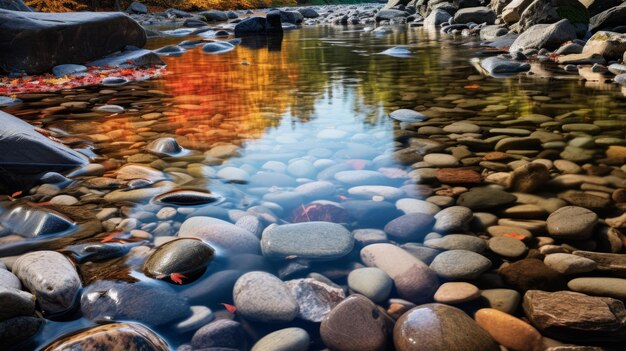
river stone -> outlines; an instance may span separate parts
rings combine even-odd
[[[345,227],[340,224],[328,222],[305,222],[280,225],[267,228],[262,235],[261,244],[263,255],[271,259],[284,259],[292,257],[314,260],[333,260],[344,256],[350,252],[354,245],[354,239],[351,234]]]
[[[435,219],[436,221],[433,230],[441,233],[445,233],[464,230],[465,228],[473,218],[473,213],[469,208],[462,206],[453,206],[444,209],[435,215]]]
[[[447,250],[465,250],[481,253],[487,248],[486,242],[481,238],[472,235],[458,234],[449,234],[439,238],[435,238],[429,239],[424,242],[424,245],[431,248]]]
[[[538,163],[529,163],[522,166],[515,168],[510,177],[507,188],[513,191],[527,193],[535,192],[550,179],[550,175],[548,169],[545,165]]]
[[[145,262],[143,268],[144,273],[151,277],[159,278],[168,277],[172,280],[176,279],[172,274],[181,274],[185,277],[181,279],[186,283],[190,282],[189,279],[202,273],[214,256],[214,249],[199,239],[187,238],[173,240],[158,247],[148,258]]]
[[[0,341],[2,341],[3,345],[7,342],[17,342],[30,337],[36,334],[45,321],[45,319],[31,316],[19,316],[0,321]]]
[[[345,299],[345,294],[343,290],[311,278],[288,280],[284,283],[289,287],[299,306],[299,310],[298,317],[303,320],[317,323],[321,322],[328,313],[338,304]]]
[[[561,290],[566,285],[561,274],[545,265],[541,260],[534,258],[528,258],[510,264],[499,269],[498,273],[508,285],[519,291],[525,291],[535,289],[539,289],[547,291],[552,291]]]
[[[149,326],[159,326],[181,321],[191,316],[192,312],[186,300],[182,298],[171,288],[165,283],[158,284],[143,282],[136,283],[118,282],[107,280],[99,280],[86,287],[81,298],[81,310],[85,318],[92,321],[109,320],[129,320],[136,321]]]
[[[389,179],[381,173],[376,171],[366,170],[353,170],[351,171],[343,171],[336,173],[334,177],[340,182],[350,186],[369,185],[384,185]]]
[[[435,221],[434,217],[431,215],[420,213],[413,213],[409,214],[406,214],[391,221],[384,227],[384,231],[391,237],[397,240],[402,241],[419,242],[423,241],[425,235],[430,232]]]
[[[582,293],[594,296],[601,296],[610,297],[624,301],[626,301],[626,279],[605,277],[585,277],[583,278],[576,278],[569,281],[568,286],[571,290]]]
[[[400,297],[415,303],[421,303],[431,300],[439,285],[437,275],[424,263],[403,249],[391,244],[381,243],[379,244],[371,244],[362,249],[360,253],[362,261],[369,267],[376,267],[382,270],[393,279],[397,291]]]
[[[45,347],[44,350],[49,351],[84,350],[90,350],[94,348],[110,350],[135,350],[166,351],[170,349],[166,341],[157,334],[141,324],[126,322],[100,325],[84,329],[64,335]]]
[[[293,327],[291,328],[282,329],[268,334],[255,343],[251,350],[252,351],[305,351],[309,350],[310,336],[304,329]]]
[[[496,351],[501,350],[488,333],[482,329],[466,314],[461,310],[454,307],[436,303],[416,306],[404,314],[397,320],[393,333],[394,344],[397,351]]]
[[[563,19],[553,24],[536,24],[524,31],[513,43],[510,47],[510,52],[532,49],[540,49],[544,48],[548,50],[555,50],[562,44],[577,38],[575,28],[567,19]]]
[[[504,152],[514,150],[539,150],[541,147],[541,143],[540,139],[533,137],[508,137],[502,139],[497,142],[495,147],[495,151]]]
[[[591,259],[567,253],[555,253],[547,255],[544,259],[544,263],[549,267],[564,275],[570,275],[591,272],[597,268],[597,263]]]
[[[393,284],[393,280],[385,272],[380,269],[372,267],[354,269],[348,276],[348,287],[357,294],[361,294],[376,303],[381,303],[389,297]]]
[[[30,207],[26,205],[19,205],[11,208],[0,216],[0,224],[6,228],[10,229],[14,233],[26,237],[37,237],[66,232],[74,227],[74,223],[68,218],[60,213],[44,208]]]
[[[391,112],[389,116],[393,119],[397,120],[401,122],[420,122],[428,119],[428,117],[416,111],[408,109],[399,109]]]
[[[146,151],[157,156],[166,157],[171,157],[179,155],[184,151],[173,137],[169,137],[157,139],[149,143],[146,147]]]
[[[349,351],[353,350],[368,351],[381,351],[385,349],[387,341],[387,337],[386,320],[376,305],[366,298],[360,295],[351,295],[335,307],[323,320],[320,327],[320,334],[325,346],[332,350],[339,351]]]
[[[479,188],[473,188],[469,191],[461,194],[457,200],[458,205],[467,207],[472,210],[485,210],[495,208],[502,209],[502,208],[512,204],[517,200],[516,196],[496,188],[486,187],[481,187]]]
[[[478,325],[488,332],[496,342],[510,350],[537,351],[544,350],[542,335],[533,327],[527,323],[504,312],[490,308],[485,308],[476,311],[474,317]]]
[[[592,211],[582,207],[572,206],[567,206],[559,209],[551,214],[546,221],[548,231],[553,237],[561,239],[570,239],[581,240],[588,239],[592,234],[598,220],[598,216]]]
[[[35,310],[35,299],[33,295],[25,291],[8,287],[0,287],[0,320],[5,320],[17,316],[30,316],[34,314]]]
[[[445,279],[452,280],[466,280],[478,278],[484,272],[491,267],[491,261],[485,257],[477,253],[466,250],[450,250],[438,254],[430,265],[430,268],[437,273],[437,275]]]
[[[120,50],[127,46],[143,47],[147,39],[144,29],[136,22],[127,15],[117,12],[82,12],[60,13],[26,12],[0,10],[0,30],[4,37],[14,38],[13,42],[1,42],[0,47],[0,68],[7,72],[25,72],[31,74],[48,72],[55,66],[68,63],[82,64]]]
[[[470,169],[452,168],[447,168],[443,169],[438,169],[436,173],[436,177],[439,182],[445,184],[480,184],[482,181],[481,175],[475,171]]]
[[[238,227],[231,223],[215,218],[199,216],[197,217],[192,217],[184,221],[179,229],[178,236],[182,238],[197,238],[205,241],[211,245],[234,252],[259,253],[259,240],[254,234],[245,229]]]
[[[575,292],[561,291],[551,293],[537,290],[530,290],[524,296],[523,306],[526,317],[543,335],[568,342],[596,342],[601,341],[616,342],[626,340],[626,311],[623,302],[612,298],[604,297],[594,297]]]
[[[247,349],[246,334],[239,322],[231,320],[225,319],[221,319],[212,322],[204,326],[195,332],[191,340],[191,345],[193,349],[222,350],[237,350],[242,351]]]
[[[336,190],[336,186],[332,182],[324,181],[315,181],[313,182],[305,183],[295,188],[295,191],[308,198],[312,198],[316,199],[330,196],[334,194]]]
[[[12,268],[14,273],[31,293],[36,296],[39,305],[45,314],[56,314],[66,312],[74,307],[80,290],[82,286],[80,279],[72,263],[63,255],[57,252],[51,251],[35,251],[20,256],[14,263]]]
[[[395,205],[398,209],[406,214],[413,213],[422,213],[432,215],[436,215],[441,209],[436,205],[427,201],[416,199],[408,198],[404,198],[397,201]]]
[[[521,300],[521,295],[517,291],[510,289],[487,289],[481,291],[481,297],[486,300],[489,307],[496,309],[509,314],[513,314],[517,311],[519,304]]]
[[[506,237],[494,237],[488,240],[488,245],[490,250],[499,255],[511,259],[518,258],[526,253],[528,249],[524,243],[520,240],[514,238]]]
[[[247,273],[241,276],[237,281],[233,290],[233,299],[238,312],[245,318],[256,321],[267,323],[274,323],[289,322],[296,318],[299,312],[299,307],[288,286],[274,275],[264,272],[257,271]]]
[[[231,51],[235,49],[235,45],[232,44],[224,41],[216,41],[214,42],[210,42],[206,44],[202,47],[202,52],[209,54],[220,54],[225,53]]]
[[[447,304],[456,304],[474,300],[480,296],[480,290],[474,285],[469,283],[463,282],[448,282],[441,285],[433,297],[436,302]]]
[[[458,165],[458,161],[456,157],[448,154],[436,153],[432,153],[424,156],[424,161],[435,167],[453,167]]]

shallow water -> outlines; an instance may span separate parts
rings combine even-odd
[[[389,118],[388,113],[400,108],[439,111],[440,115],[419,125],[445,126],[453,121],[470,120],[487,127],[495,126],[495,121],[504,121],[511,127],[532,130],[538,128],[515,118],[533,113],[553,117],[573,112],[560,120],[600,125],[598,134],[623,140],[626,127],[626,97],[615,85],[579,81],[576,76],[566,77],[554,67],[543,67],[544,72],[561,79],[525,76],[500,79],[480,77],[469,60],[480,55],[476,40],[446,37],[417,28],[395,28],[393,34],[377,35],[358,28],[318,26],[286,32],[282,39],[245,41],[233,51],[218,55],[204,54],[198,47],[178,57],[163,57],[168,65],[168,74],[161,78],[117,88],[92,87],[35,98],[5,111],[56,132],[61,139],[76,147],[92,150],[98,162],[106,162],[109,173],[126,162],[146,164],[161,170],[181,188],[208,190],[224,197],[224,201],[204,210],[209,215],[228,216],[224,210],[246,210],[253,206],[264,206],[274,211],[278,223],[291,222],[297,212],[317,200],[342,201],[371,198],[371,194],[360,196],[348,192],[349,186],[327,176],[337,189],[329,193],[305,196],[294,194],[293,188],[314,179],[325,179],[322,169],[342,163],[346,169],[379,170],[388,177],[376,185],[405,186],[403,197],[425,198],[418,190],[410,191],[416,179],[409,176],[411,162],[403,162],[395,152],[404,148],[413,128]],[[168,286],[198,303],[225,314],[220,303],[232,303],[231,291],[201,291],[213,273],[229,270],[245,271],[252,270],[286,271],[285,265],[217,249],[217,256],[202,277],[192,283],[181,286],[147,278],[140,271],[140,265],[133,266],[124,279],[141,281],[147,285]],[[151,234],[162,221],[169,224],[159,235],[175,235],[186,214],[199,209],[192,207],[167,220],[160,220],[153,216],[163,207],[153,203],[123,203],[115,204],[127,218],[140,218],[140,229]],[[93,323],[75,314],[50,323],[23,347],[43,346],[58,336]],[[174,137],[189,152],[182,157],[161,159],[143,152],[145,142],[167,136]],[[345,276],[359,259],[356,248],[351,255],[336,261],[316,264],[316,270],[345,284]],[[127,112],[120,114],[95,114],[85,110],[45,110],[66,101],[88,101],[91,106],[107,103],[124,106]],[[166,325],[154,328],[174,346],[190,341],[191,333],[173,333]],[[348,228],[382,228],[387,223],[384,218],[370,218],[367,223],[348,222]],[[396,45],[406,45],[412,53],[409,57],[396,57],[379,54]],[[189,38],[155,39],[148,44],[151,49],[173,44]],[[239,147],[214,158],[210,150],[221,143]],[[113,205],[99,199],[86,202],[86,208],[94,212]],[[274,327],[252,323],[250,334],[262,336]],[[284,170],[289,163],[303,159],[303,167]],[[453,138],[435,138],[452,146],[456,145]],[[558,123],[542,126],[546,131],[556,130]],[[226,179],[219,172],[233,166]],[[314,324],[300,323],[314,334]],[[0,249],[18,245],[4,241]],[[394,203],[397,198],[380,199]],[[231,219],[240,212],[231,211]]]

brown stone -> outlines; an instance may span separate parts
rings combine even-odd
[[[107,349],[111,350],[115,349],[131,351],[143,350],[158,351],[164,351],[169,350],[167,343],[148,328],[139,324],[131,323],[112,323],[85,329],[62,337],[47,346],[42,350],[49,351],[76,350],[94,350]]]
[[[485,308],[477,311],[474,317],[479,326],[486,330],[499,344],[511,351],[539,351],[543,350],[542,335],[533,327],[527,323],[507,313],[491,308]]]
[[[477,325],[469,316],[459,309],[439,303],[419,305],[406,313],[396,322],[393,334],[396,351],[496,351],[501,350],[488,333]]]
[[[573,254],[579,256],[583,257],[588,258],[595,261],[598,265],[598,270],[605,271],[609,271],[612,273],[622,276],[626,276],[626,255],[622,254],[606,253],[595,252],[589,251],[574,251]]]
[[[448,184],[477,184],[481,183],[481,178],[480,174],[475,171],[469,169],[455,168],[445,168],[443,169],[438,169],[436,173],[437,180],[441,183]]]
[[[508,188],[514,191],[528,193],[533,192],[537,190],[550,179],[549,171],[545,165],[538,163],[529,163],[515,169],[512,173],[509,179]]]
[[[626,340],[626,309],[621,301],[606,297],[594,297],[579,293],[567,291],[561,291],[552,293],[530,289],[524,296],[523,306],[525,314],[532,324],[545,335],[560,340],[570,342],[599,342],[603,341],[618,342]]]
[[[359,295],[352,295],[340,303],[325,317],[320,326],[320,335],[325,345],[330,349],[336,351],[351,351],[355,350],[372,351],[381,351],[386,349],[387,337],[386,320],[375,304],[363,296]]]
[[[550,291],[554,291],[561,290],[565,287],[566,283],[562,275],[545,265],[541,260],[534,258],[528,258],[510,264],[500,269],[497,273],[502,276],[504,281],[515,289],[521,291],[525,291],[535,289]]]
[[[501,161],[509,159],[511,157],[507,153],[495,151],[494,152],[490,152],[484,155],[483,159],[486,161]]]

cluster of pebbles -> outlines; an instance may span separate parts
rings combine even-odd
[[[158,350],[401,350],[601,350],[619,349],[626,338],[626,258],[624,254],[626,219],[626,121],[617,102],[614,114],[590,119],[591,109],[568,103],[569,95],[533,95],[543,114],[513,111],[510,96],[485,89],[467,96],[418,86],[398,93],[401,104],[414,103],[411,109],[396,109],[380,119],[386,130],[355,122],[352,117],[326,116],[287,131],[277,130],[253,140],[265,126],[249,126],[243,118],[219,114],[207,119],[188,111],[207,111],[203,97],[177,97],[156,89],[150,81],[121,86],[18,96],[25,104],[6,110],[49,130],[54,138],[94,156],[92,164],[66,175],[49,173],[29,192],[2,197],[0,221],[0,339],[24,349],[44,346],[45,350],[87,349],[91,347]],[[263,117],[274,121],[280,113],[267,109]],[[55,336],[56,340],[37,340],[37,332]],[[79,320],[81,326],[54,329]]]

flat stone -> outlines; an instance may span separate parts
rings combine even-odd
[[[489,249],[495,253],[506,258],[518,258],[526,253],[528,249],[524,243],[521,240],[509,237],[492,237],[488,242]]]
[[[376,267],[382,270],[393,279],[397,291],[400,297],[415,303],[425,302],[431,300],[439,284],[436,274],[424,263],[406,251],[401,248],[391,244],[380,243],[369,245],[363,248],[360,253],[362,261],[369,267]]]
[[[482,181],[481,175],[474,170],[457,168],[446,168],[444,169],[438,169],[436,173],[436,177],[439,182],[445,184],[480,184]]]
[[[376,303],[382,303],[389,297],[393,285],[393,281],[390,276],[380,269],[373,267],[354,269],[348,276],[348,287],[353,291],[366,297]]]
[[[438,206],[430,202],[422,200],[409,198],[404,198],[396,201],[396,205],[397,209],[407,214],[412,213],[420,213],[429,214],[434,216],[441,210]]]
[[[359,350],[368,351],[379,351],[385,348],[387,341],[387,334],[386,321],[376,305],[366,298],[360,295],[351,295],[334,308],[326,317],[322,322],[320,328],[320,334],[325,346],[332,350],[341,351]]]
[[[354,196],[364,198],[371,198],[377,196],[381,197],[385,199],[394,200],[401,197],[405,194],[402,190],[394,187],[386,186],[375,186],[372,185],[368,186],[361,186],[353,187],[348,189],[348,193]]]
[[[349,231],[343,226],[339,224],[328,222],[306,222],[281,225],[268,228],[263,232],[261,241],[262,251],[265,256],[271,259],[285,259],[291,257],[295,257],[313,260],[332,260],[344,256],[350,252],[354,245],[354,239]]]
[[[554,291],[564,289],[565,282],[561,274],[545,265],[541,260],[534,258],[527,258],[522,260],[512,263],[499,269],[498,273],[503,279],[506,284],[519,291],[525,291],[535,289],[539,289],[547,291]]]
[[[393,336],[395,348],[399,351],[428,351],[437,350],[460,351],[499,351],[499,347],[488,333],[480,327],[464,312],[454,307],[436,303],[417,306],[402,315],[395,324]]]
[[[408,109],[399,109],[391,112],[389,116],[393,119],[397,120],[401,122],[420,122],[428,119],[428,117],[416,111]]]
[[[171,278],[173,274],[181,274],[186,278],[181,278],[181,282],[188,283],[190,278],[201,274],[205,269],[214,256],[214,249],[201,240],[190,238],[181,238],[166,243],[158,247],[146,260],[144,264],[143,271],[147,276],[159,278],[168,277],[173,280],[177,278]]]
[[[515,168],[509,179],[507,188],[518,192],[531,193],[536,191],[540,188],[550,179],[550,175],[548,169],[545,165],[537,163],[528,163],[528,164]]]
[[[477,299],[480,295],[480,290],[475,285],[464,282],[448,282],[441,285],[434,295],[434,300],[437,302],[447,304],[457,304]]]
[[[626,274],[626,256],[621,254],[586,251],[577,250],[573,252],[573,254],[582,257],[588,258],[594,260],[598,265],[599,270],[609,271],[617,273],[621,275]]]
[[[551,214],[546,221],[548,231],[554,238],[566,239],[583,240],[589,238],[592,234],[598,220],[598,216],[592,211],[583,207],[571,206],[567,206],[559,209]]]
[[[191,346],[195,349],[207,349],[214,348],[218,349],[242,350],[246,349],[247,344],[246,339],[246,334],[239,322],[225,319],[219,319],[204,326],[195,332],[191,340]]]
[[[582,278],[576,278],[569,281],[568,286],[571,290],[589,295],[610,297],[624,301],[626,300],[626,279],[606,277],[584,277]]]
[[[308,333],[304,329],[292,327],[279,330],[268,334],[255,343],[251,350],[252,351],[307,351],[309,348],[310,338]]]
[[[466,250],[450,250],[438,254],[430,265],[430,268],[437,273],[437,275],[445,279],[452,280],[464,280],[475,279],[491,267],[491,261],[485,257],[477,253]]]
[[[496,309],[488,308],[477,310],[474,317],[478,325],[488,332],[496,342],[510,350],[540,351],[544,349],[542,335],[533,327],[529,324],[511,315]]]
[[[269,323],[288,322],[296,318],[299,312],[299,306],[296,300],[293,296],[288,286],[275,276],[271,274],[263,272],[250,272],[241,276],[237,281],[233,290],[233,298],[239,313],[246,318],[261,322]]]
[[[571,254],[563,253],[555,253],[545,256],[544,263],[549,267],[564,275],[570,275],[591,272],[597,268],[597,263],[591,259]]]
[[[436,153],[432,153],[424,156],[424,161],[435,167],[453,167],[458,165],[458,160],[453,156],[448,154]]]
[[[535,290],[530,290],[524,296],[523,306],[526,317],[543,335],[568,342],[596,342],[603,341],[614,342],[626,340],[626,311],[622,302],[618,300],[606,297],[592,297],[580,293],[565,291],[561,291],[553,293]]]
[[[439,238],[428,239],[424,243],[424,245],[431,248],[446,250],[466,250],[478,253],[482,253],[487,247],[486,241],[473,235],[457,234],[449,234]]]
[[[479,188],[473,188],[469,191],[461,194],[457,200],[458,205],[467,207],[473,210],[482,210],[496,208],[501,208],[513,204],[517,198],[516,196],[496,188],[486,187]]]
[[[20,256],[14,263],[12,268],[14,273],[31,293],[36,296],[39,305],[45,314],[55,314],[65,312],[73,308],[77,301],[77,297],[82,286],[81,281],[72,263],[63,255],[54,251],[35,251]]]

